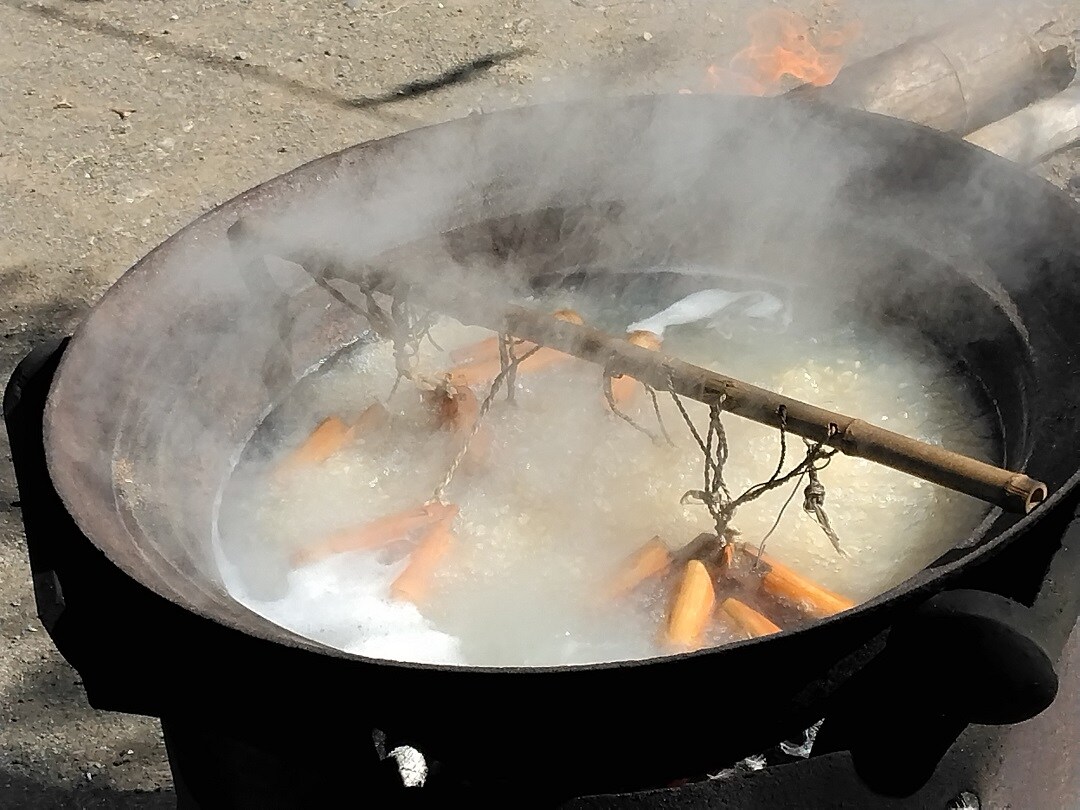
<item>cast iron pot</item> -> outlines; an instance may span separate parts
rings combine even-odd
[[[1076,585],[1050,582],[1061,591],[1054,621],[1026,614],[1073,514],[1077,489],[1080,221],[1064,195],[1019,168],[948,136],[893,119],[785,101],[676,96],[593,101],[473,117],[358,146],[313,162],[241,195],[197,220],[134,265],[91,311],[66,349],[49,394],[43,426],[49,474],[74,524],[115,567],[159,598],[160,610],[120,643],[99,627],[96,654],[85,635],[68,659],[90,670],[103,653],[131,668],[125,691],[110,686],[109,708],[202,719],[252,741],[286,727],[296,736],[334,726],[349,740],[303,760],[341,763],[367,756],[372,728],[416,746],[464,782],[577,792],[638,787],[698,773],[767,747],[834,711],[834,748],[860,737],[852,717],[880,721],[882,696],[865,678],[935,717],[949,714],[943,739],[968,722],[1014,722],[1036,714],[1054,698],[1053,663],[1076,616]],[[287,632],[236,603],[222,587],[216,536],[221,493],[250,436],[290,387],[367,328],[298,272],[255,249],[239,257],[225,235],[240,217],[268,222],[278,241],[264,253],[294,255],[315,246],[337,266],[412,273],[411,282],[455,289],[462,266],[511,294],[592,268],[635,275],[710,267],[723,276],[735,266],[771,282],[802,286],[839,311],[919,329],[962,367],[1000,418],[1000,462],[1047,482],[1051,497],[1026,518],[992,511],[979,529],[908,581],[848,613],[775,637],[653,660],[596,666],[491,669],[400,664],[351,656]],[[941,666],[962,640],[973,670]]]

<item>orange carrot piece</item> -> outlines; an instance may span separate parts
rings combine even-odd
[[[721,608],[734,622],[737,626],[751,638],[755,638],[779,632],[780,628],[765,616],[742,602],[733,598],[728,598],[722,603]]]
[[[349,426],[337,416],[330,416],[322,421],[299,447],[293,450],[279,465],[280,470],[289,470],[300,466],[317,464],[323,462],[340,449],[349,438]]]
[[[487,339],[495,349],[494,354],[485,357],[481,351],[475,357],[464,362],[460,362],[445,374],[453,386],[472,386],[490,382],[503,370],[498,351],[498,336]],[[535,372],[572,358],[572,356],[546,347],[536,348],[536,344],[526,343],[515,347],[514,355],[520,357],[527,352],[535,350],[529,357],[518,363],[518,370],[524,373]],[[568,309],[561,309],[552,314],[560,320],[581,325],[584,321],[575,311]]]
[[[380,547],[405,538],[410,534],[440,521],[450,521],[460,511],[456,505],[432,502],[383,517],[366,524],[333,533],[315,546],[295,552],[292,559],[294,566],[306,565],[332,555],[358,550]]]
[[[300,446],[295,449],[280,462],[277,468],[278,473],[287,472],[303,466],[311,466],[324,462],[345,446],[357,436],[380,427],[388,421],[389,415],[385,408],[379,403],[374,403],[364,410],[351,423],[347,423],[337,416],[331,416],[323,420]]]
[[[412,552],[408,564],[391,585],[391,593],[394,598],[407,600],[417,604],[425,600],[430,590],[431,582],[439,563],[452,547],[453,537],[449,521],[440,521],[427,530],[416,549]]]
[[[500,356],[500,336],[495,335],[473,344],[457,349],[450,352],[450,359],[457,365],[471,364],[480,361],[498,360]],[[515,355],[520,356],[535,347],[533,343],[526,341],[516,341],[513,350]]]
[[[448,372],[449,382],[455,386],[473,386],[492,382],[502,369],[501,360],[496,359],[457,366]],[[518,363],[517,370],[521,373],[530,373],[542,370],[574,358],[570,355],[547,347],[541,347],[532,354]]]
[[[607,591],[608,597],[613,599],[620,598],[628,594],[648,579],[660,576],[668,570],[672,564],[672,556],[667,546],[659,536],[655,536],[625,560],[609,584]]]
[[[456,364],[472,363],[478,360],[489,360],[499,356],[500,335],[494,335],[475,343],[453,350],[449,354],[451,361]]]
[[[611,380],[613,401],[618,405],[623,405],[630,401],[642,388],[637,380],[627,375],[621,375]],[[642,348],[658,351],[662,344],[660,336],[652,332],[644,330],[639,330],[629,334],[626,339],[629,343]]]
[[[854,601],[828,590],[763,554],[759,558],[765,570],[761,582],[761,589],[775,597],[791,602],[816,618],[824,618],[855,607]],[[751,559],[758,558],[757,550],[744,546],[743,550]]]
[[[691,560],[687,564],[669,615],[666,634],[668,642],[676,646],[694,648],[700,646],[701,638],[715,605],[715,593],[711,577],[705,565],[700,560]]]
[[[463,441],[472,434],[473,429],[480,416],[480,404],[474,392],[466,386],[449,386],[435,390],[425,395],[430,405],[436,412],[436,417],[440,427],[451,430]],[[489,455],[492,442],[491,434],[482,427],[470,440],[466,462],[467,468],[473,470],[483,467]]]
[[[382,427],[389,421],[390,415],[386,408],[380,403],[376,402],[364,409],[351,423],[349,429],[349,439],[367,433]]]

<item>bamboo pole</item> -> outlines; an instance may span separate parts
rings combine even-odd
[[[878,463],[1023,515],[1047,498],[1047,485],[1031,478],[873,425],[859,419],[817,407],[633,344],[590,327],[557,320],[551,315],[516,306],[508,308],[502,323],[493,318],[478,320],[475,306],[455,314],[467,320],[601,365],[608,373],[628,375],[659,390],[672,392],[704,403],[720,405],[724,411],[779,429],[782,410],[787,431],[838,449],[845,454]]]

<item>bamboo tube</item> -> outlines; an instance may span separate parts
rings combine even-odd
[[[413,532],[443,521],[448,522],[459,512],[457,505],[432,502],[381,518],[361,526],[335,532],[316,545],[296,552],[292,558],[294,566],[306,565],[332,555],[358,550],[376,548],[403,539]]]
[[[721,608],[727,616],[731,618],[738,628],[752,638],[756,638],[778,632],[782,629],[765,616],[742,602],[733,598],[728,598],[722,603]]]
[[[824,618],[855,607],[855,602],[826,589],[765,555],[758,555],[757,550],[741,544],[739,550],[757,564],[756,570],[761,574],[761,589],[772,596],[791,603],[817,618]]]
[[[394,598],[406,600],[418,604],[424,601],[430,591],[431,581],[440,562],[449,551],[454,541],[449,520],[443,520],[433,525],[424,535],[416,549],[412,552],[408,564],[391,585],[391,593]]]
[[[449,352],[450,360],[457,365],[476,362],[480,360],[489,360],[499,356],[499,346],[501,338],[495,334],[476,343]]]
[[[668,618],[666,637],[668,642],[676,646],[693,648],[699,645],[715,604],[715,593],[711,577],[704,563],[698,560],[691,560],[687,564]]]
[[[965,140],[1005,158],[1027,165],[1035,164],[1056,152],[1080,141],[1080,82],[1057,95],[1039,102],[968,135]]]
[[[961,20],[927,35],[909,40],[893,49],[845,67],[830,85],[821,87],[803,85],[786,94],[790,97],[828,102],[913,121],[943,131],[963,135],[1024,107],[1048,92],[1061,91],[1076,75],[1071,40],[1049,13],[1024,20],[1009,12],[1000,11]]]
[[[671,390],[680,395],[706,403],[720,403],[725,411],[777,428],[782,408],[788,432],[837,448],[847,455],[867,459],[1024,515],[1048,497],[1046,485],[1018,472],[1013,472],[873,425],[858,419],[814,406],[632,344],[590,327],[556,320],[546,314],[515,306],[508,309],[505,320],[509,331],[528,340],[604,366],[611,374],[627,374],[659,390]]]
[[[447,379],[453,386],[474,386],[490,383],[502,370],[501,361],[497,359],[489,361],[457,366],[447,372]],[[517,369],[519,373],[534,373],[573,359],[570,355],[546,347],[540,347],[529,356],[518,363]]]
[[[673,558],[667,546],[659,536],[655,536],[640,549],[630,556],[620,567],[606,589],[607,596],[612,599],[619,598],[629,593],[647,580],[660,576],[668,571],[672,565]]]

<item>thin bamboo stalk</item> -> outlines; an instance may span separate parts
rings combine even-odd
[[[1023,473],[1008,470],[876,426],[856,418],[811,405],[628,342],[585,325],[571,324],[523,307],[509,307],[504,324],[493,325],[531,341],[601,365],[612,375],[626,374],[658,390],[667,391],[708,404],[719,404],[725,411],[779,429],[782,412],[786,431],[840,450],[844,454],[873,461],[1017,513],[1026,514],[1047,497],[1047,486]]]

